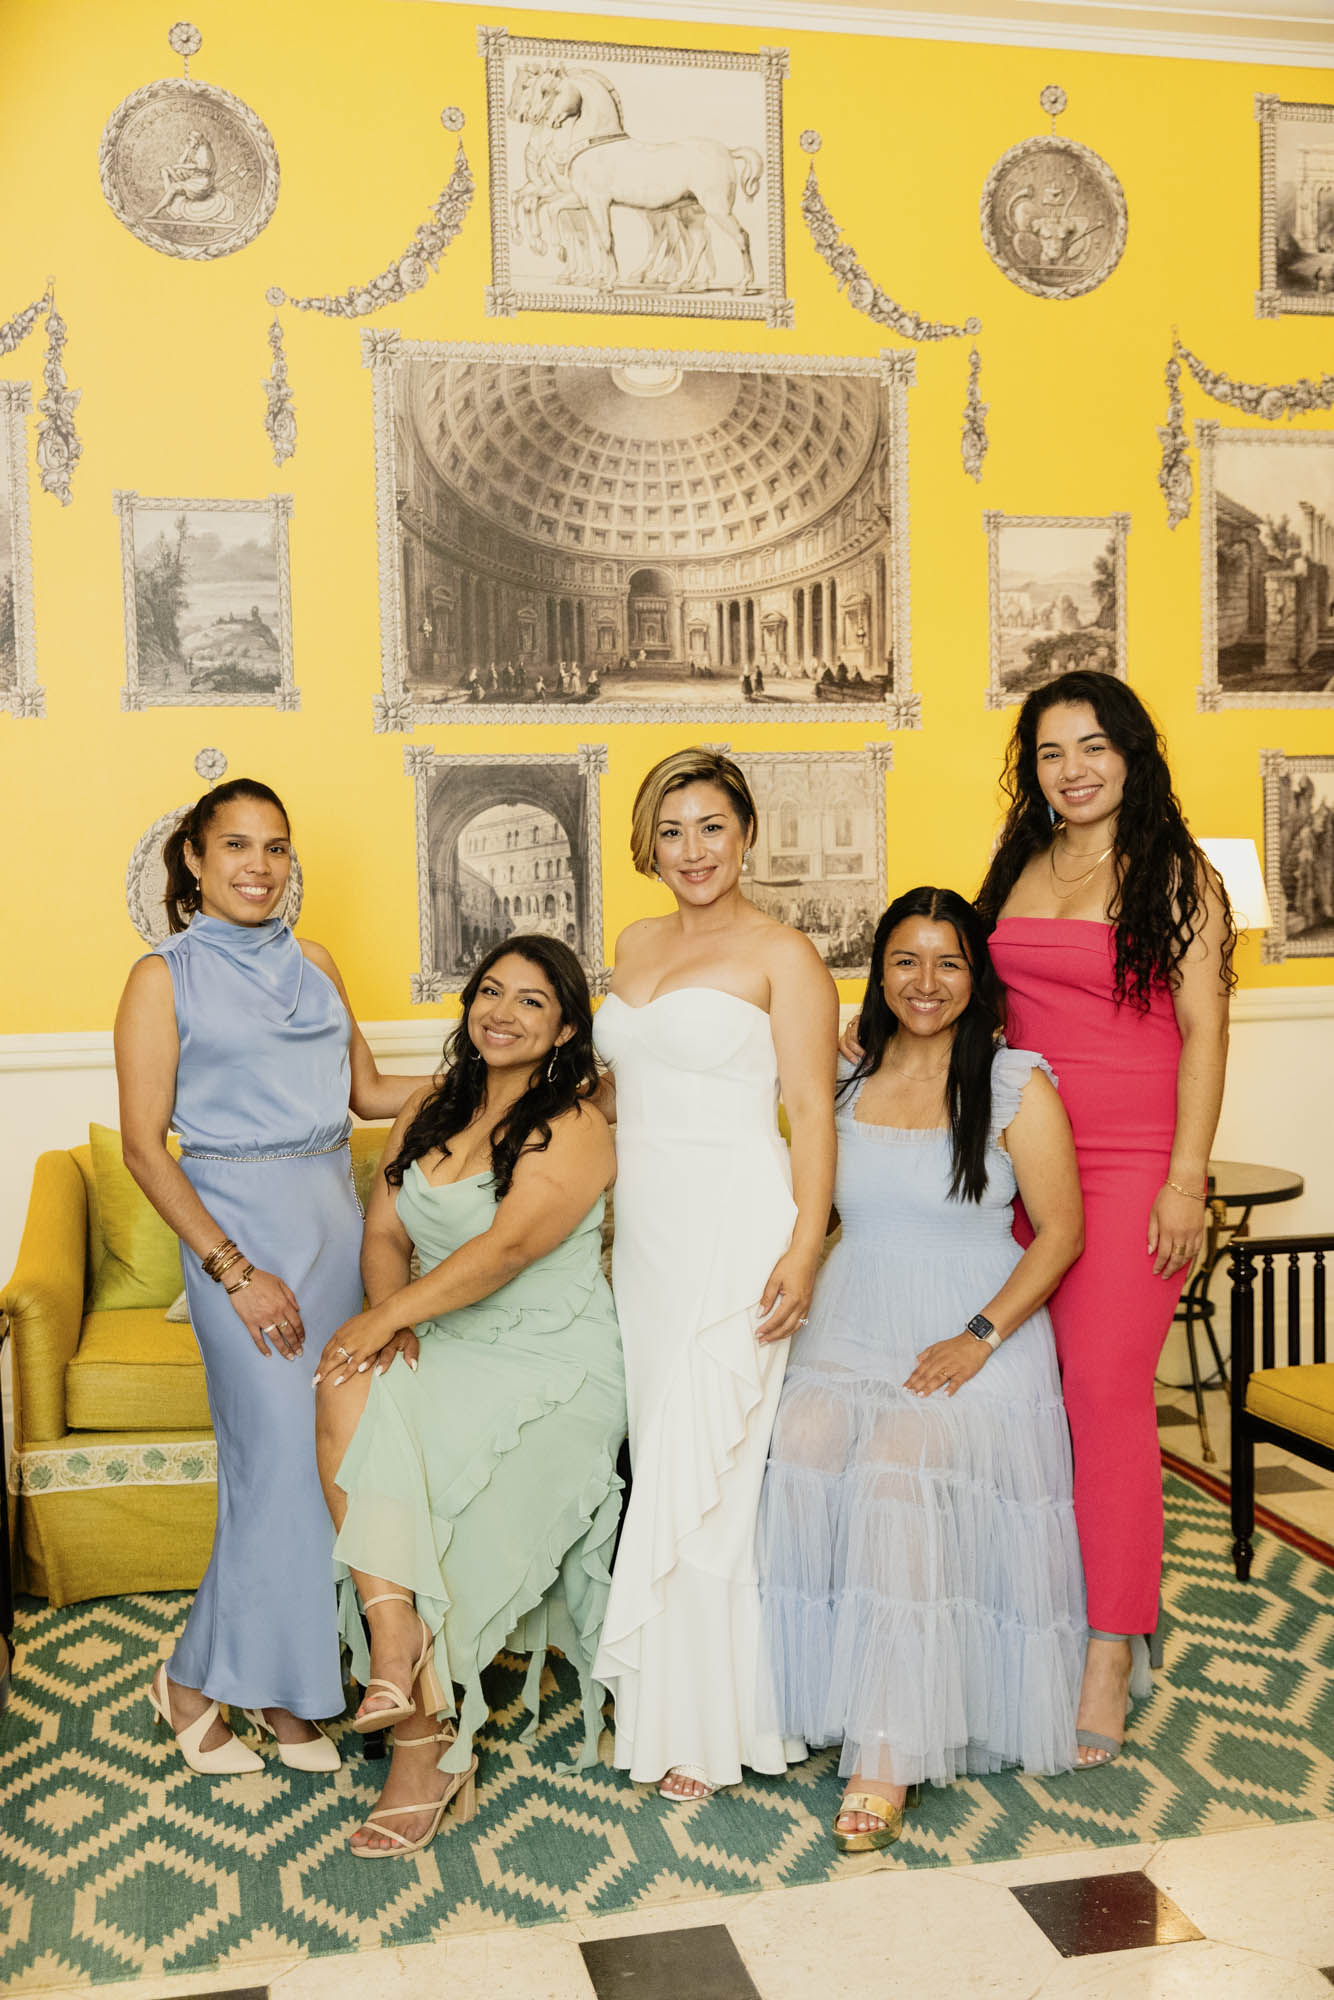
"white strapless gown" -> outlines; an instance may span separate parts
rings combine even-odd
[[[753,1550],[759,1497],[789,1344],[758,1345],[759,1299],[774,1264],[788,1246],[796,1216],[787,1151],[777,1127],[778,1076],[769,1018],[765,1011],[719,989],[686,987],[636,1009],[609,995],[596,1015],[595,1045],[615,1073],[618,1121],[613,1286],[624,1348],[632,1480],[594,1674],[615,1696],[615,1764],[638,1782],[657,1782],[673,1766],[691,1767],[713,1785],[736,1783],[743,1767],[778,1774],[806,1748],[775,1733]]]

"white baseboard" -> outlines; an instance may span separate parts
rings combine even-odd
[[[0,1074],[37,1071],[108,1070],[115,1067],[110,1030],[0,1036]],[[1287,1022],[1334,1019],[1334,987],[1328,986],[1240,989],[1233,997],[1231,1015],[1234,1026],[1258,1022]],[[428,1070],[438,1061],[443,1044],[454,1025],[454,1017],[436,1016],[361,1023],[362,1030],[377,1060],[418,1062]],[[845,1003],[842,1012],[848,1018],[857,1003]]]

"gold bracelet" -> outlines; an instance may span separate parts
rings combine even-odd
[[[238,1248],[232,1239],[224,1239],[206,1257],[201,1259],[201,1266],[206,1275],[216,1278],[220,1262],[225,1258],[227,1251],[234,1251]]]
[[[242,1261],[244,1254],[237,1248],[233,1246],[230,1254],[219,1263],[210,1274],[216,1282],[221,1282],[227,1271],[233,1268],[238,1261]]]
[[[244,1272],[236,1284],[224,1288],[228,1295],[232,1295],[249,1286],[255,1268],[253,1263],[248,1263]]]
[[[1167,1178],[1163,1184],[1168,1187],[1188,1198],[1200,1201],[1202,1205],[1207,1205],[1207,1199],[1206,1195],[1197,1191],[1184,1186],[1171,1178]]]

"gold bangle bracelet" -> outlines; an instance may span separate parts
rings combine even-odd
[[[224,1288],[228,1295],[232,1295],[249,1286],[255,1269],[254,1265],[250,1262],[238,1282]]]
[[[1184,1186],[1171,1178],[1167,1178],[1163,1184],[1168,1187],[1188,1198],[1200,1201],[1202,1205],[1207,1205],[1207,1195]]]

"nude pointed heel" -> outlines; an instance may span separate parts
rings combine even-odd
[[[321,1730],[313,1741],[286,1742],[279,1738],[275,1729],[268,1721],[263,1711],[247,1708],[242,1711],[262,1736],[272,1737],[276,1743],[280,1759],[287,1767],[309,1773],[331,1773],[341,1769],[341,1757],[334,1742]]]
[[[263,1760],[248,1746],[233,1735],[228,1741],[210,1750],[201,1749],[202,1740],[220,1713],[220,1705],[215,1701],[193,1722],[180,1731],[175,1730],[171,1714],[165,1661],[159,1667],[148,1692],[150,1704],[158,1720],[166,1724],[189,1768],[198,1774],[212,1776],[246,1774],[264,1770]]]
[[[434,1640],[419,1610],[417,1614],[422,1636],[422,1649],[412,1670],[407,1691],[382,1676],[370,1676],[363,1691],[363,1704],[373,1689],[383,1689],[396,1698],[396,1705],[365,1711],[363,1706],[352,1719],[351,1727],[360,1734],[374,1733],[401,1722],[411,1721],[416,1713],[414,1694],[419,1681],[428,1710],[438,1711],[447,1707],[433,1663]],[[366,1611],[384,1602],[399,1601],[416,1608],[414,1599],[402,1593],[386,1592],[365,1601],[361,1609]]]

